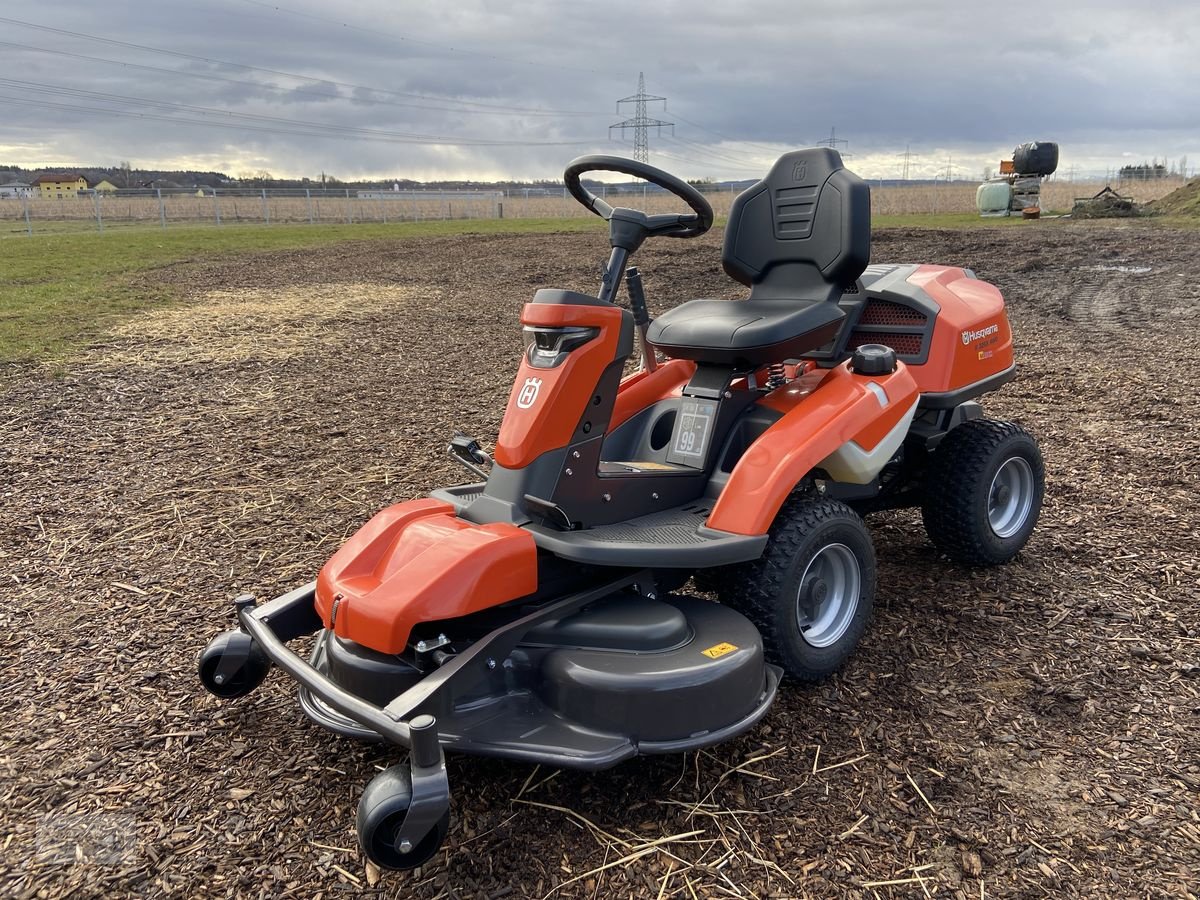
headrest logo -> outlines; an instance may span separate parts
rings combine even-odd
[[[801,182],[807,177],[807,161],[802,159],[794,163],[792,174],[792,181]]]
[[[542,379],[533,377],[528,377],[525,382],[518,395],[516,402],[517,407],[523,409],[528,409],[532,407],[536,401],[542,383]]]

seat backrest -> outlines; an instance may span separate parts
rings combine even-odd
[[[817,148],[789,152],[780,157],[765,178],[739,195],[733,203],[725,234],[722,260],[725,271],[736,280],[751,287],[751,298],[837,302],[846,286],[852,285],[868,264],[870,252],[870,194],[868,184],[844,168],[840,154],[831,149]]]

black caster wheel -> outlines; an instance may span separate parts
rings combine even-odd
[[[229,631],[221,634],[212,640],[200,655],[199,664],[199,676],[204,688],[221,699],[232,699],[247,695],[261,684],[270,670],[270,660],[250,636],[241,631]]]
[[[415,868],[430,860],[439,849],[449,829],[449,810],[445,812],[430,831],[417,844],[405,846],[407,842],[399,843],[399,832],[412,802],[412,782],[408,765],[398,764],[385,769],[369,782],[359,802],[356,823],[360,845],[366,856],[380,868],[399,870]]]

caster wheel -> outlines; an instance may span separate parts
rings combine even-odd
[[[991,566],[1008,562],[1023,548],[1035,528],[1042,506],[1045,474],[1041,455],[1035,439],[1017,424],[977,418],[950,430],[933,454],[926,477],[925,494],[922,513],[925,530],[935,546],[954,561],[971,566]]]
[[[798,681],[817,681],[830,675],[843,665],[862,637],[871,615],[876,580],[874,547],[861,517],[840,501],[796,497],[786,502],[777,515],[763,557],[742,567],[719,571],[719,597],[745,615],[759,628],[768,660],[782,665],[788,675]]]
[[[400,828],[408,812],[412,799],[412,787],[409,767],[399,764],[388,768],[373,778],[367,786],[359,802],[356,822],[360,846],[367,857],[379,867],[396,870],[412,869],[424,864],[436,854],[449,830],[449,812],[444,813],[430,832],[416,844],[406,848],[397,845]]]
[[[211,693],[223,699],[232,699],[247,695],[261,684],[270,670],[270,660],[250,636],[241,631],[230,631],[221,634],[212,640],[200,655],[199,664],[199,677],[204,687]]]

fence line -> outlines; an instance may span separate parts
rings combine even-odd
[[[182,225],[378,223],[473,219],[591,217],[590,213],[558,186],[499,190],[386,190],[238,189],[86,191],[73,198],[0,197],[0,235],[97,230],[120,226],[168,227]],[[877,215],[974,213],[976,182],[942,183],[872,184],[872,208]],[[639,189],[596,187],[613,205],[626,205],[653,213],[680,210],[680,201],[662,191],[646,186]],[[1095,193],[1105,182],[1047,181],[1042,188],[1042,208],[1049,210],[1069,210],[1075,198]],[[1184,178],[1167,178],[1123,182],[1119,189],[1141,203],[1158,198],[1185,183]],[[703,187],[718,216],[726,215],[739,189],[732,185]]]

